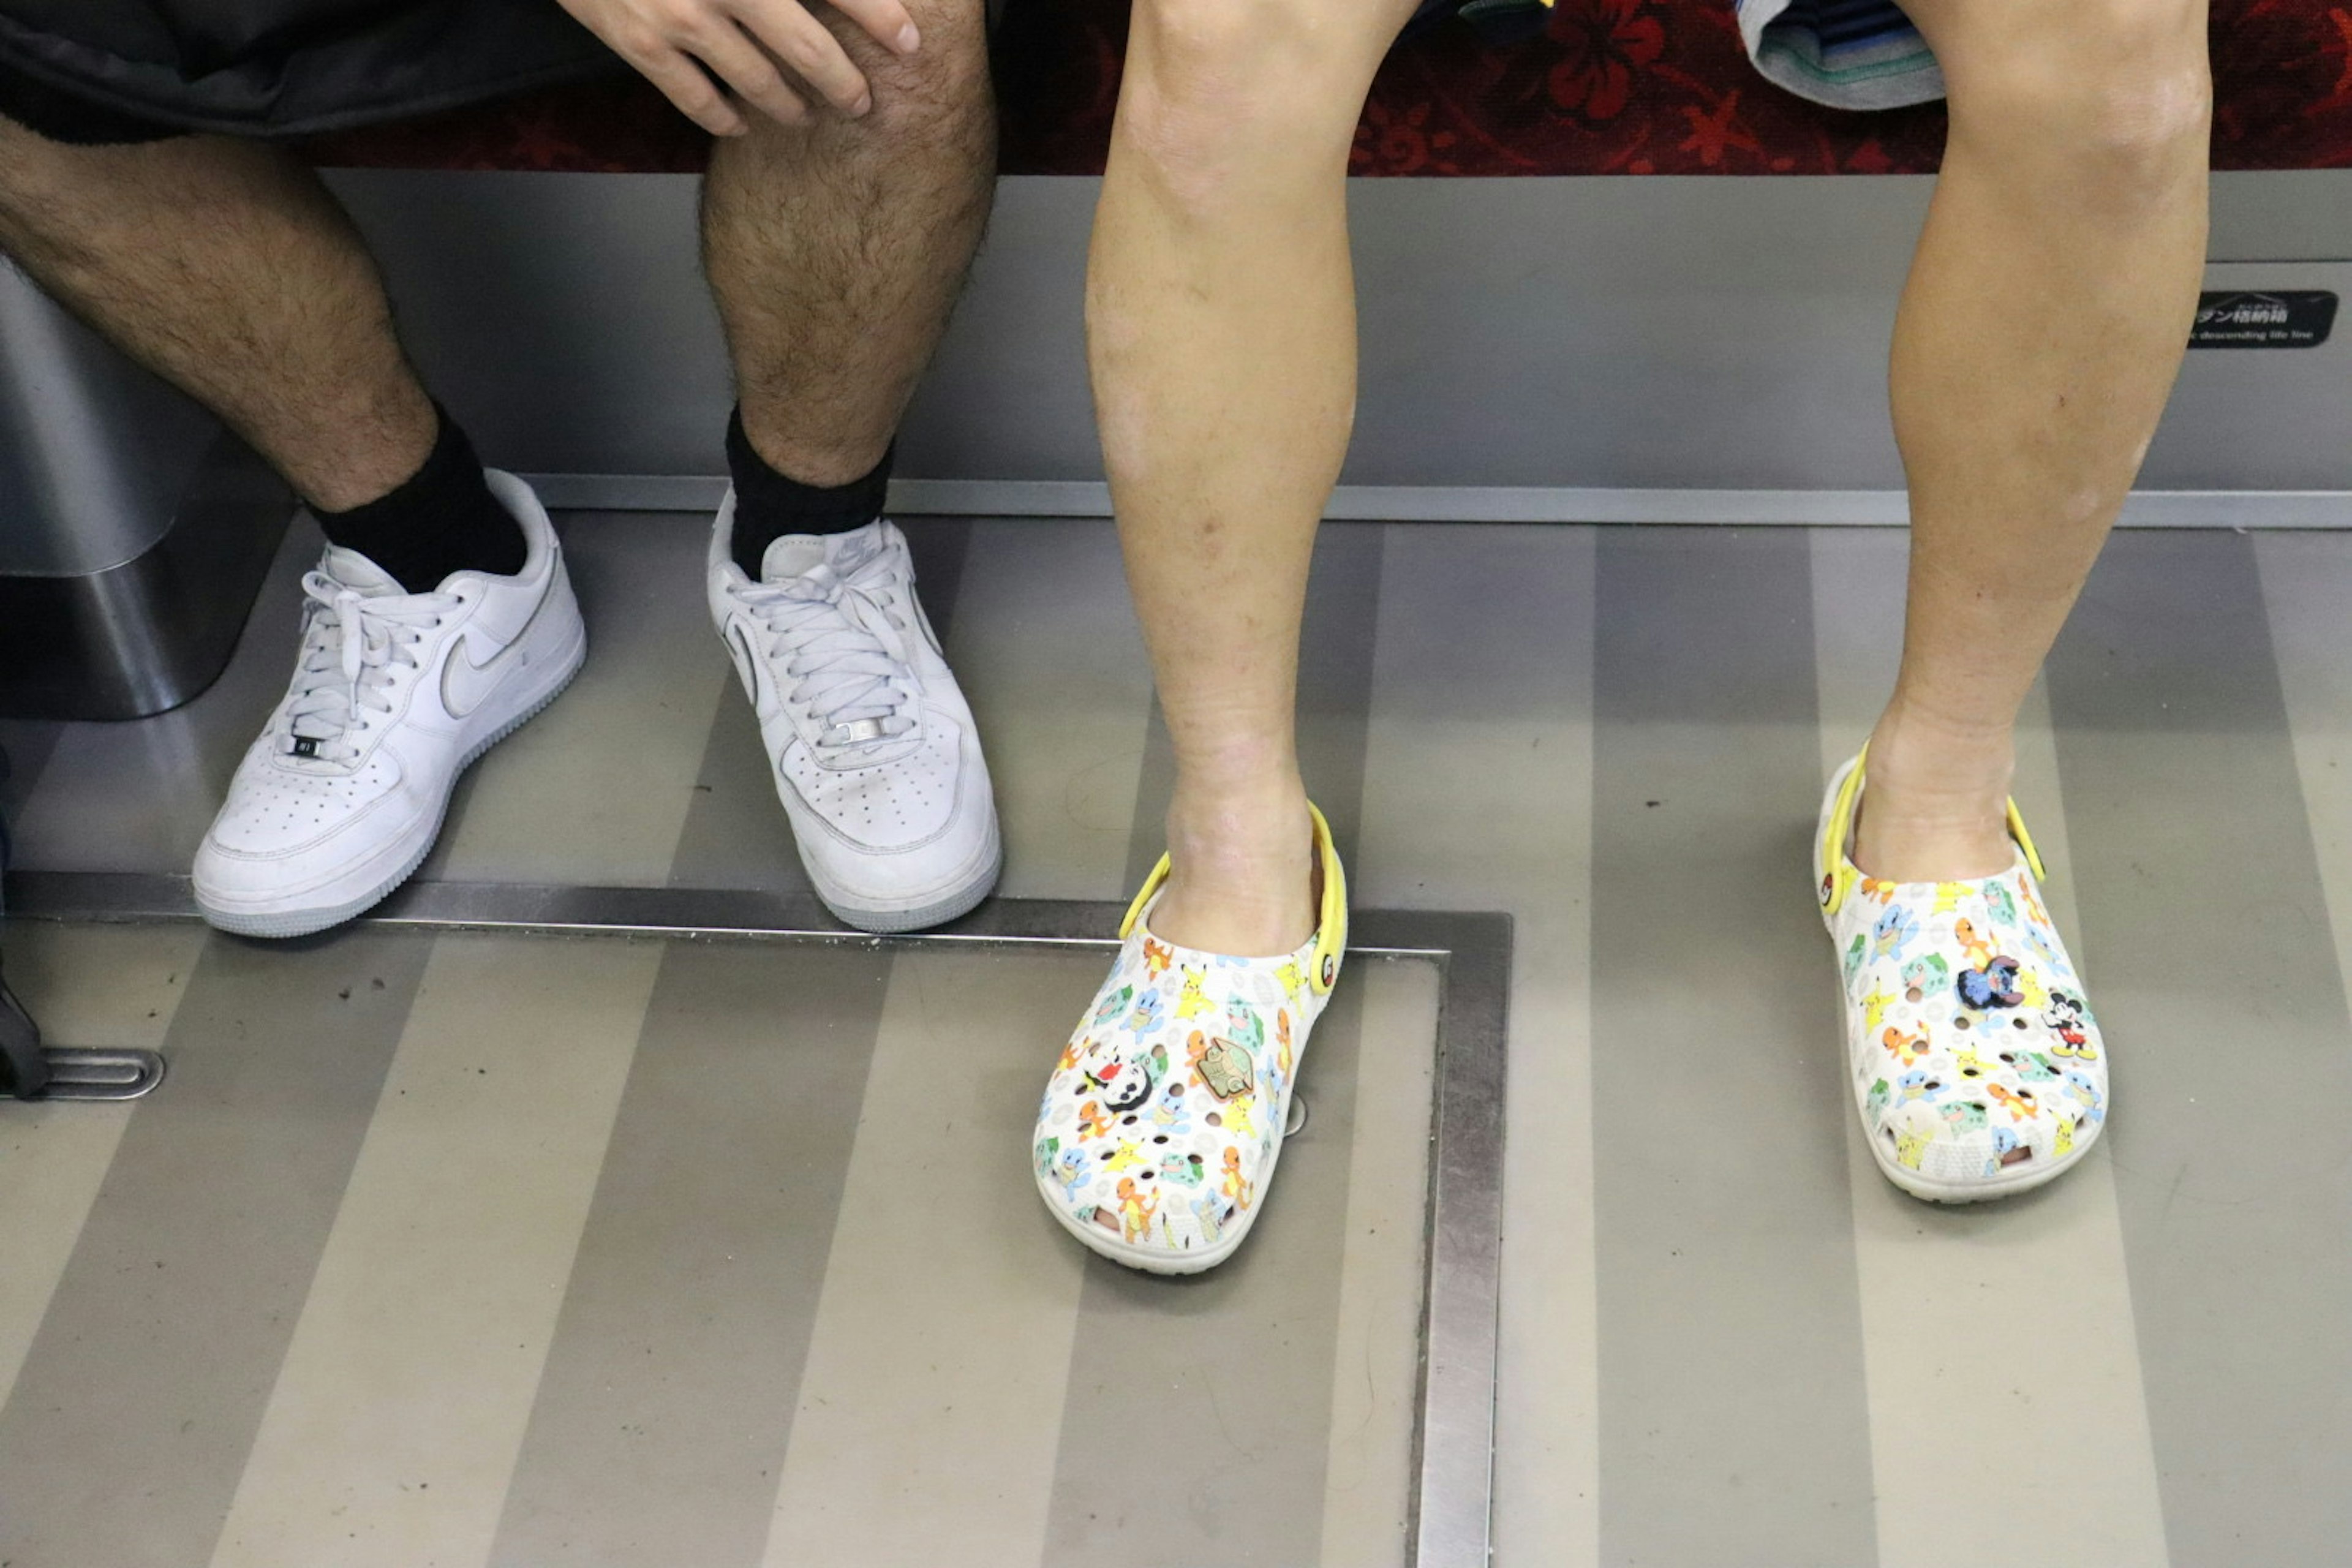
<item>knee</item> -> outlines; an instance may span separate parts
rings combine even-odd
[[[1136,0],[1116,135],[1121,149],[1183,207],[1213,207],[1248,170],[1265,170],[1292,155],[1323,157],[1336,146],[1343,158],[1372,74],[1388,41],[1374,19],[1385,7],[1360,0]]]
[[[2003,140],[2059,164],[2104,198],[2130,202],[2203,168],[2210,124],[2211,95],[2202,0],[2087,0],[2086,4],[2058,8],[2049,26],[2016,30],[1979,48],[1965,41],[1948,62],[1955,134]]]
[[[922,36],[922,46],[914,56],[901,57],[878,48],[845,23],[843,28],[858,45],[858,60],[875,91],[875,109],[864,123],[870,133],[890,135],[944,126],[990,126],[992,122],[992,100],[982,7],[975,4],[930,4],[908,0],[908,8]]]

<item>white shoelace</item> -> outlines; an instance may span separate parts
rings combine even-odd
[[[844,577],[824,563],[786,582],[754,584],[739,595],[779,646],[770,651],[787,654],[782,673],[795,682],[786,700],[807,708],[820,727],[819,749],[839,759],[879,748],[913,729],[915,721],[903,710],[908,704],[908,624],[887,604],[890,575],[887,554],[879,552]]]
[[[455,595],[440,594],[371,597],[321,572],[312,571],[302,581],[309,604],[303,650],[282,728],[289,741],[313,741],[318,760],[348,764],[361,754],[352,732],[365,724],[365,712],[392,710],[387,693],[396,665],[418,666],[413,650],[424,641],[424,634],[460,604]]]

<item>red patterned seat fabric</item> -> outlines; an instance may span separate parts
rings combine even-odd
[[[1939,105],[1865,114],[1823,110],[1764,82],[1745,58],[1728,0],[1560,0],[1544,35],[1528,44],[1490,49],[1460,23],[1440,24],[1400,46],[1377,81],[1355,144],[1353,172],[1368,175],[1921,173],[1935,168],[1945,132]],[[342,165],[592,171],[688,171],[701,166],[708,140],[641,81],[617,79],[423,121],[318,139],[310,147],[318,162]],[[2352,168],[2352,9],[2333,0],[2214,0],[2215,166],[2224,169]],[[1127,0],[1012,0],[997,45],[1007,173],[1088,174],[1101,170],[1126,35]]]

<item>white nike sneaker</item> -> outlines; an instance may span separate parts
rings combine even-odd
[[[430,593],[412,595],[364,556],[331,546],[303,584],[309,598],[299,662],[288,693],[243,761],[194,865],[194,890],[205,919],[216,927],[248,935],[283,938],[323,930],[370,908],[406,879],[432,848],[458,773],[484,752],[551,702],[585,658],[585,631],[549,518],[530,487],[511,475],[486,469],[490,490],[521,524],[530,548],[522,571],[511,577],[460,571]]]
[[[915,595],[912,567],[904,537],[887,519],[839,535],[779,537],[764,552],[761,582],[753,583],[731,559],[734,500],[731,492],[718,514],[708,557],[707,586],[712,619],[751,699],[803,865],[824,904],[844,922],[877,933],[913,931],[953,920],[984,899],[999,875],[1002,855],[992,793],[973,719]]]

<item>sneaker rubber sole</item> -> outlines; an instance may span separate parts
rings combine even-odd
[[[342,923],[375,906],[407,881],[429,855],[439,836],[457,779],[486,752],[551,705],[568,687],[584,663],[587,645],[583,631],[559,662],[557,678],[528,700],[522,709],[467,751],[453,771],[428,831],[408,849],[392,872],[367,879],[362,890],[327,905],[272,903],[267,905],[230,906],[207,898],[200,889],[194,893],[199,909],[208,925],[234,934],[274,940],[310,935]]]
[[[999,879],[1003,863],[1001,830],[992,814],[986,838],[978,853],[939,889],[929,889],[887,905],[864,904],[832,884],[803,851],[801,861],[822,903],[844,923],[876,935],[904,934],[946,923],[971,910],[990,894]]]

